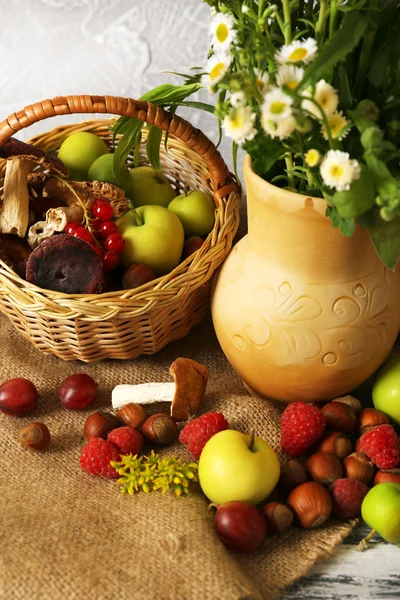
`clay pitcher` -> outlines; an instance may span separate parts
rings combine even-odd
[[[258,395],[281,402],[326,400],[347,393],[367,379],[382,363],[389,354],[399,331],[399,281],[395,273],[382,264],[370,240],[367,230],[359,227],[351,238],[342,235],[325,215],[326,202],[322,199],[308,197],[273,186],[258,176],[252,169],[250,157],[245,157],[244,178],[247,192],[248,212],[248,233],[233,249],[221,269],[215,282],[212,299],[212,313],[215,330],[224,353],[247,387]]]

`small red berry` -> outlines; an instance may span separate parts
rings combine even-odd
[[[119,256],[114,252],[110,251],[106,251],[103,257],[102,266],[103,264],[103,269],[104,271],[108,271],[114,269],[119,263]]]
[[[188,445],[188,449],[195,458],[199,459],[202,451],[205,445],[215,434],[228,428],[228,422],[222,413],[216,412],[209,412],[189,422],[182,430],[179,436],[179,441]]]
[[[309,403],[295,402],[286,407],[282,414],[281,421],[281,448],[292,458],[298,457],[311,447],[322,435],[325,429],[326,422],[322,411]]]
[[[388,424],[383,424],[375,427],[363,434],[360,439],[361,450],[376,464],[379,469],[388,469],[396,467],[400,462],[400,441],[392,426]]]
[[[121,254],[123,250],[124,245],[124,241],[120,233],[114,233],[110,234],[105,240],[104,245],[104,249],[112,251],[118,254]]]
[[[117,447],[120,453],[124,455],[129,454],[135,455],[139,454],[142,449],[144,442],[144,437],[139,431],[129,426],[123,426],[125,427],[120,427],[109,432],[107,436],[107,441]]]
[[[79,224],[77,223],[71,222],[73,223],[67,223],[67,224],[64,229],[64,232],[68,234],[69,235],[74,235],[74,234],[76,230],[78,226],[79,228]]]
[[[101,227],[103,222],[97,219],[90,219],[89,222],[90,227],[94,233],[99,231]]]
[[[91,243],[93,240],[92,236],[88,229],[87,229],[82,225],[78,225],[72,235],[79,238],[88,243]]]
[[[91,246],[94,252],[98,255],[101,260],[103,260],[104,253],[103,252],[101,248],[94,243],[90,245]]]
[[[110,461],[120,461],[120,455],[118,449],[112,444],[101,438],[92,438],[89,443],[83,447],[80,459],[80,465],[83,471],[88,474],[110,478],[116,478],[119,476],[115,468],[111,466]]]
[[[102,221],[106,221],[111,219],[113,215],[113,208],[109,201],[105,199],[96,199],[93,203],[91,209],[93,216]]]
[[[114,233],[118,233],[119,231],[117,225],[114,221],[102,221],[101,224],[100,228],[98,231],[99,237],[103,238],[107,238],[110,235]]]

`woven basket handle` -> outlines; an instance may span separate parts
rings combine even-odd
[[[59,115],[78,113],[105,113],[131,117],[135,117],[139,120],[155,126],[173,135],[194,151],[203,159],[207,166],[214,185],[214,191],[217,200],[238,189],[223,159],[213,143],[198,129],[192,126],[188,121],[149,102],[111,96],[74,95],[72,96],[60,96],[30,105],[11,115],[0,123],[0,147],[12,136],[18,131],[44,119]]]

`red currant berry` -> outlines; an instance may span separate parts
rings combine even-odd
[[[90,227],[93,232],[97,232],[100,230],[102,223],[103,222],[97,219],[90,219],[89,222]]]
[[[103,221],[100,228],[99,232],[99,236],[102,238],[106,238],[107,237],[111,234],[116,233],[119,231],[117,225],[114,221]]]
[[[86,242],[91,243],[93,241],[91,233],[83,226],[79,225],[76,229],[73,235],[81,239]]]
[[[76,230],[78,226],[79,228],[79,224],[77,223],[71,222],[73,223],[67,223],[67,225],[65,227],[64,232],[70,235],[74,235],[74,234]]]
[[[104,245],[104,249],[112,251],[118,254],[121,254],[123,250],[124,245],[124,241],[120,233],[114,233],[110,234],[105,240]]]
[[[118,265],[119,261],[119,257],[115,252],[111,251],[106,251],[104,255],[102,263],[104,271],[108,271],[113,269]]]
[[[112,218],[113,214],[113,209],[109,201],[104,199],[96,199],[93,203],[91,209],[93,216],[102,221],[106,221]]]
[[[94,252],[99,256],[102,261],[104,256],[103,252],[101,248],[95,244],[91,244],[91,246]]]

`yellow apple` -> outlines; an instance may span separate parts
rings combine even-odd
[[[220,432],[213,436],[205,445],[200,456],[198,472],[200,485],[206,496],[213,502],[219,505],[232,501],[242,501],[256,505],[266,498],[276,486],[280,475],[280,465],[277,455],[267,442],[256,436],[252,447],[250,449],[251,437],[235,430],[228,429]]]
[[[87,179],[87,175],[90,165],[99,157],[109,152],[109,149],[103,140],[94,134],[89,132],[75,132],[66,138],[59,149],[58,156],[67,168],[69,174],[69,178],[73,180],[83,181]]]
[[[182,252],[184,241],[184,235],[183,228],[178,218],[166,208],[155,205],[148,205],[135,209],[140,221],[139,223],[131,210],[117,220],[118,228],[124,240],[124,249],[120,259],[125,267],[133,263],[141,263],[149,267],[158,275],[168,273],[178,265]]]
[[[182,194],[173,199],[168,205],[168,209],[175,213],[182,223],[186,237],[197,236],[206,236],[213,228],[215,220],[215,206],[214,202],[208,195],[201,191],[190,191],[186,194]]]
[[[131,190],[129,196],[136,207],[147,205],[158,205],[166,208],[171,200],[176,196],[176,193],[165,175],[149,166],[142,166],[131,169]]]

